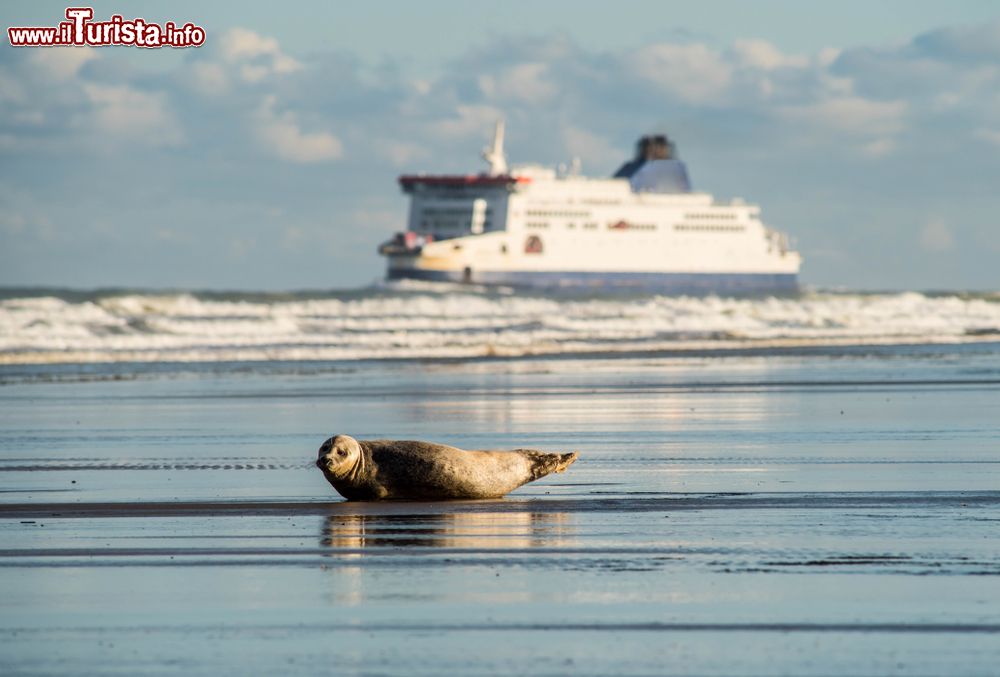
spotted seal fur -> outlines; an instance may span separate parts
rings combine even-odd
[[[412,499],[423,500],[500,498],[516,488],[554,472],[562,472],[577,459],[577,453],[547,453],[530,449],[498,450],[464,450],[446,445],[416,441],[376,440],[358,440],[346,435],[338,435],[325,441],[319,450],[316,464],[336,491],[349,500]]]

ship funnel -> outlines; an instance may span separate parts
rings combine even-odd
[[[494,177],[508,174],[508,168],[503,148],[504,136],[504,121],[501,117],[496,123],[492,145],[483,149],[482,156],[485,161],[489,164],[489,175]]]
[[[659,134],[644,136],[637,142],[636,160],[665,160],[672,159],[674,154],[674,148],[667,136]]]
[[[686,193],[692,191],[685,164],[676,157],[675,146],[666,135],[655,134],[641,137],[636,146],[636,152],[633,159],[624,163],[613,176],[628,179],[634,192],[671,193]]]

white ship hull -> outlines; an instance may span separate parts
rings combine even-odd
[[[455,282],[520,287],[547,288],[606,288],[648,290],[674,294],[697,294],[714,293],[735,294],[794,293],[799,289],[797,273],[710,273],[626,272],[560,271],[480,271],[469,276],[464,271],[444,271],[400,266],[389,268],[387,275],[388,280],[410,279],[439,282]]]

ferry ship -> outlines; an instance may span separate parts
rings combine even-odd
[[[664,134],[641,137],[634,156],[610,178],[587,178],[579,175],[578,166],[558,171],[534,165],[508,167],[504,151],[504,124],[497,122],[492,144],[482,151],[489,171],[467,175],[410,174],[399,177],[399,185],[410,198],[407,229],[381,245],[378,251],[388,259],[387,279],[410,279],[534,287],[633,287],[672,293],[788,293],[797,290],[801,256],[789,246],[788,236],[761,223],[759,206],[738,199],[719,203],[708,193],[692,191],[685,164],[677,159],[674,145]]]

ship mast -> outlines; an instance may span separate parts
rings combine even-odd
[[[483,159],[489,164],[489,170],[488,174],[491,176],[500,176],[508,174],[508,168],[503,148],[504,136],[504,121],[501,117],[496,123],[493,139],[492,146],[488,146],[483,149],[482,154]]]

